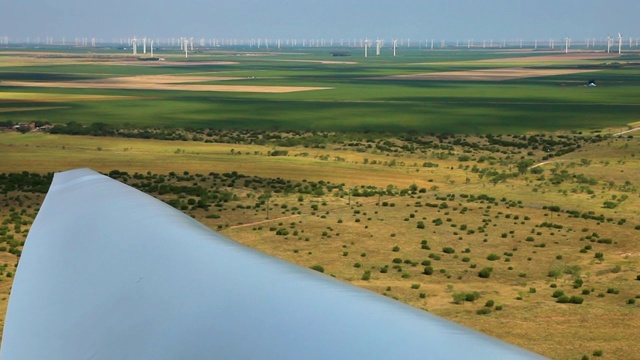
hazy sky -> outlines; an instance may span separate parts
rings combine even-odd
[[[185,36],[199,38],[324,38],[397,37],[417,39],[433,38],[442,39],[526,39],[603,37],[621,32],[625,38],[640,36],[640,0],[385,0],[191,0],[0,0],[0,35],[13,38],[40,37],[95,37],[107,40],[124,37],[143,36],[161,38]]]

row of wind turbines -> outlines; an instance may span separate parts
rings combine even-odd
[[[286,47],[339,47],[360,48],[364,49],[364,56],[368,57],[372,51],[371,49],[375,44],[375,55],[380,56],[383,48],[390,47],[392,55],[396,56],[400,47],[417,47],[425,49],[448,48],[490,48],[511,48],[556,49],[556,39],[551,38],[547,40],[497,40],[491,39],[479,41],[473,39],[463,40],[444,40],[426,39],[422,41],[413,41],[408,38],[392,39],[388,45],[389,41],[379,38],[374,40],[367,38],[342,38],[338,40],[330,39],[298,39],[294,38],[280,39],[261,38],[241,39],[209,38],[211,39],[199,38],[196,43],[202,48],[209,47],[213,48],[224,47],[245,47],[261,49],[280,49]],[[189,57],[189,52],[193,52],[196,42],[193,37],[168,38],[164,39],[141,37],[113,39],[109,42],[94,38],[76,38],[71,41],[64,38],[57,40],[49,36],[42,38],[11,39],[7,36],[0,36],[0,45],[21,44],[35,44],[92,47],[118,44],[131,47],[133,55],[137,55],[141,44],[143,54],[147,54],[147,44],[149,44],[150,52],[153,58],[154,48],[158,46],[171,47],[179,47],[185,53],[185,57]],[[605,38],[585,38],[581,44],[573,44],[571,37],[565,37],[563,46],[559,48],[568,53],[572,45],[577,49],[580,45],[587,49],[599,47],[606,48],[607,53],[611,53],[616,44],[615,37],[609,36]],[[628,48],[639,47],[640,38],[628,37]],[[617,39],[618,54],[622,54],[624,43],[623,35],[619,33]]]

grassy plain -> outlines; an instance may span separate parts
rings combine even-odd
[[[411,49],[398,57],[362,58],[353,53],[344,64],[311,62],[337,60],[324,50],[279,53],[242,50],[232,52],[213,50],[193,56],[197,64],[176,64],[176,56],[166,65],[122,61],[123,55],[100,49],[100,59],[73,51],[53,62],[30,51],[0,55],[0,106],[33,110],[0,113],[0,121],[98,122],[130,128],[187,129],[185,139],[175,141],[8,132],[0,133],[0,173],[31,172],[41,174],[87,166],[106,173],[116,169],[128,174],[114,176],[166,201],[237,241],[303,266],[322,265],[327,274],[443,316],[553,358],[576,359],[602,349],[605,358],[627,358],[640,352],[634,331],[640,324],[635,300],[640,294],[640,255],[638,251],[640,143],[637,138],[609,135],[637,121],[639,72],[634,66],[610,67],[605,63],[633,61],[635,54],[620,59],[554,60],[542,53]],[[307,86],[333,89],[291,94],[216,93],[193,91],[3,87],[2,81],[85,81],[139,75],[199,76],[247,77],[228,83],[267,86]],[[11,248],[19,249],[44,194],[15,189],[0,195],[0,249],[0,275],[0,306],[5,307],[17,259]],[[516,66],[533,65],[568,68],[597,67],[597,88],[584,87],[587,77],[577,74],[495,82],[394,80],[370,79],[379,76]],[[315,135],[327,139],[318,146],[303,143],[283,147],[283,138],[309,135],[298,130],[329,131]],[[208,188],[206,197],[161,192],[156,183]],[[582,304],[560,303],[551,295],[558,290],[583,300]],[[229,129],[225,141],[204,135],[205,129]],[[478,292],[479,299],[457,303],[461,293]],[[482,268],[492,268],[489,278],[478,277]],[[486,308],[492,310],[483,316],[476,311]],[[260,197],[271,193],[269,204]],[[371,190],[369,197],[354,194]],[[47,98],[57,98],[53,108]],[[198,208],[199,201],[212,205]]]

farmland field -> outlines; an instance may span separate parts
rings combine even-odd
[[[306,267],[321,265],[326,274],[434,313],[555,359],[579,359],[602,351],[604,358],[633,358],[640,350],[635,334],[640,322],[640,253],[638,249],[640,191],[640,129],[640,72],[638,54],[612,55],[601,52],[561,52],[466,49],[400,49],[398,56],[363,57],[359,48],[348,49],[349,57],[332,57],[336,49],[202,49],[185,60],[175,49],[156,52],[167,61],[139,61],[118,49],[36,48],[0,48],[0,127],[0,189],[0,312],[4,313],[16,265],[30,225],[41,204],[52,172],[82,167],[93,168],[163,200],[236,241]],[[27,123],[55,125],[34,131]]]
[[[4,107],[34,107],[33,111],[8,114],[0,112],[0,120],[19,122],[37,121],[90,123],[94,113],[102,114],[100,121],[120,125],[241,129],[261,129],[376,132],[465,133],[518,133],[591,129],[622,126],[634,121],[640,101],[637,96],[640,80],[635,61],[638,55],[610,56],[600,53],[550,55],[546,52],[514,52],[406,49],[398,57],[384,56],[363,58],[356,47],[348,58],[334,58],[329,50],[276,52],[241,49],[234,51],[203,51],[187,61],[169,53],[166,62],[137,61],[121,53],[104,53],[95,58],[69,55],[61,58],[40,55],[36,52],[7,52],[3,57],[0,52],[0,101]],[[484,78],[476,82],[459,75],[457,81],[436,80],[439,73],[497,72],[501,69],[531,67],[530,74],[559,74],[497,81]],[[39,109],[51,93],[57,94],[136,97],[134,101],[126,99],[109,101],[79,101],[70,97],[56,109]],[[19,99],[2,93],[31,93],[31,100]],[[171,77],[171,84],[147,81]],[[597,80],[598,88],[584,86],[591,79]],[[295,88],[312,91],[295,92]]]

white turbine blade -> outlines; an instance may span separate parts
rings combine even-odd
[[[29,234],[14,282],[7,314],[0,357],[4,360],[25,359],[155,359],[536,359],[537,355],[409,306],[258,252],[226,238],[162,202],[119,182],[87,169],[80,169],[56,174],[53,183]]]

